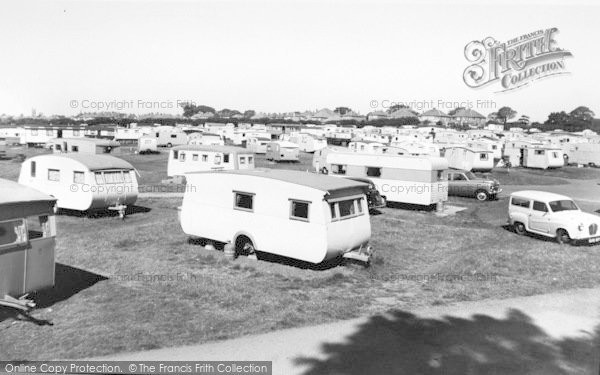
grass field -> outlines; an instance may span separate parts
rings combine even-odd
[[[507,199],[478,203],[474,199],[451,198],[449,204],[468,207],[454,216],[438,217],[432,212],[387,208],[372,217],[372,245],[377,251],[371,267],[366,269],[356,264],[342,264],[326,268],[307,268],[282,259],[250,260],[244,257],[228,262],[221,251],[209,250],[188,242],[178,223],[176,207],[180,205],[180,198],[142,199],[124,222],[114,217],[87,218],[74,215],[58,215],[56,287],[37,296],[39,307],[32,315],[38,321],[15,320],[15,316],[0,313],[0,359],[43,359],[91,357],[120,352],[190,344],[297,326],[311,325],[385,311],[391,308],[403,309],[461,301],[529,295],[600,285],[600,247],[559,245],[548,239],[518,236],[505,228]],[[598,170],[565,168],[557,171],[534,171],[515,169],[499,180],[533,184],[565,183],[598,177]],[[160,183],[166,176],[166,152],[158,155],[121,155],[140,171],[142,184]],[[303,154],[301,163],[274,164],[257,156],[257,166],[306,170],[310,165],[310,155]],[[19,163],[0,161],[0,177],[17,179]],[[598,207],[585,203],[582,208],[594,212]]]
[[[480,203],[465,199],[453,199],[453,204],[469,207],[454,217],[437,217],[433,213],[389,208],[372,217],[372,244],[377,250],[373,265],[367,269],[357,265],[345,264],[322,270],[300,268],[284,262],[258,261],[240,258],[232,262],[225,259],[222,252],[188,243],[179,226],[175,209],[180,203],[179,199],[140,199],[139,209],[123,222],[114,217],[85,218],[65,215],[58,216],[57,259],[57,287],[39,294],[40,308],[32,315],[38,319],[51,321],[54,325],[35,325],[28,321],[16,321],[10,316],[0,316],[0,359],[76,358],[202,342],[296,326],[310,325],[384,311],[390,308],[406,308],[488,298],[501,298],[600,285],[600,253],[597,247],[572,247],[533,237],[520,237],[504,228],[506,204],[504,200]]]

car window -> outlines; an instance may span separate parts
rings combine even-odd
[[[512,197],[511,201],[511,205],[516,206],[527,208],[529,208],[529,205],[530,201],[526,199],[517,197]]]
[[[542,202],[536,201],[534,201],[533,204],[533,210],[543,212],[548,212],[548,210],[546,204]]]
[[[466,180],[465,176],[462,174],[454,174],[454,180],[458,181],[461,180]]]
[[[550,207],[553,212],[567,211],[572,210],[577,210],[579,209],[575,203],[573,201],[569,200],[557,200],[559,201],[554,201],[549,203]]]

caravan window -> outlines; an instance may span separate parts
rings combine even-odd
[[[230,155],[228,154],[223,154],[223,159],[224,163],[229,163],[229,159]]]
[[[202,156],[202,162],[207,162],[208,160],[208,155],[204,154]]]
[[[78,146],[72,146],[71,149],[72,152],[77,152],[79,151]]]
[[[558,152],[552,152],[552,157],[555,158],[559,158]]]
[[[84,176],[84,172],[76,171],[74,171],[73,174],[73,183],[82,184],[85,182]]]
[[[178,137],[174,134],[173,134],[169,137],[173,138],[177,138]]]
[[[488,160],[488,154],[486,153],[480,153],[480,160]]]
[[[249,211],[253,211],[253,200],[254,194],[252,193],[238,192],[234,191],[234,208],[236,209]]]
[[[335,174],[345,175],[346,173],[346,165],[332,164],[332,173]]]
[[[290,219],[308,221],[309,209],[309,202],[304,201],[300,201],[290,200]]]
[[[246,158],[242,156],[240,156],[239,159],[239,164],[241,165],[246,164]]]
[[[333,221],[359,216],[363,214],[363,198],[357,198],[353,199],[348,199],[330,203],[331,216]]]
[[[31,177],[36,177],[36,163],[35,161],[31,161],[31,165],[30,172]]]
[[[173,150],[173,159],[175,159],[175,160],[179,158],[179,154],[178,150]]]
[[[122,171],[105,171],[104,173],[104,177],[105,183],[109,184],[118,183],[123,183],[124,181],[122,173]]]
[[[198,161],[198,154],[193,154],[192,157],[192,161]]]
[[[26,219],[26,226],[29,240],[33,239],[42,238],[48,237],[54,235],[51,232],[51,226],[47,215],[40,216],[31,216]]]
[[[46,134],[48,136],[53,136],[53,130],[51,129],[47,129]]]
[[[123,172],[124,180],[126,183],[130,183],[132,182],[131,171],[125,171]]]
[[[80,136],[80,131],[78,130],[73,130],[73,136],[77,136],[76,137]]]
[[[27,241],[26,237],[24,221],[21,219],[17,220],[13,220],[0,222],[0,247],[25,243]]]
[[[248,164],[252,164],[253,162],[253,158],[254,157],[250,156],[248,158]]]
[[[51,181],[60,181],[60,171],[55,169],[48,169],[48,180]]]
[[[214,164],[219,164],[221,163],[221,159],[222,159],[221,155],[215,155],[214,160]]]
[[[180,155],[179,160],[183,162],[185,161],[186,154],[183,152],[181,152]]]
[[[545,150],[534,150],[534,154],[537,155],[543,155],[545,154]]]
[[[36,129],[31,129],[31,135],[33,136],[37,136],[38,134],[38,130]]]
[[[104,179],[102,173],[103,172],[95,172],[95,178],[96,184],[104,184]]]
[[[370,177],[380,177],[381,175],[381,168],[379,167],[366,167],[366,175]]]

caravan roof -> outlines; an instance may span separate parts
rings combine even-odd
[[[413,170],[440,170],[448,168],[448,161],[444,158],[432,156],[411,156],[387,154],[373,154],[350,152],[340,152],[335,150],[328,154],[328,163],[346,165],[344,164],[367,165],[395,168]]]
[[[97,138],[83,137],[78,138],[54,138],[50,140],[50,142],[57,143],[68,141],[69,142],[75,141],[76,142],[88,142],[93,143],[97,146],[107,146],[116,147],[121,146],[119,142],[107,139]]]
[[[16,182],[4,179],[0,179],[0,206],[4,205],[21,203],[42,202],[50,201],[51,202],[56,201],[56,199],[37,190],[20,184]]]
[[[120,169],[133,170],[134,168],[131,164],[124,160],[119,158],[108,155],[90,154],[68,153],[70,154],[57,154],[43,155],[31,158],[32,160],[41,158],[70,159],[74,160],[82,164],[90,170],[93,171],[97,170],[116,169]]]
[[[214,152],[235,153],[253,153],[242,147],[229,146],[215,145],[181,145],[172,148],[172,150],[183,151],[201,151]]]
[[[252,176],[277,180],[287,182],[304,186],[330,193],[338,190],[356,188],[367,188],[368,184],[344,178],[334,177],[308,172],[289,170],[261,169],[253,169],[251,170],[227,170],[215,172],[192,172],[187,174],[212,173],[219,173]]]

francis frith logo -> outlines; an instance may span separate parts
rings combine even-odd
[[[496,83],[501,87],[498,92],[512,90],[524,86],[538,79],[569,73],[567,72],[564,59],[573,55],[569,51],[559,48],[555,38],[558,31],[557,27],[543,30],[538,30],[512,39],[505,42],[500,42],[491,37],[486,38],[480,41],[473,41],[466,45],[464,52],[466,58],[471,64],[465,70],[463,74],[463,80],[469,87],[477,88]]]

